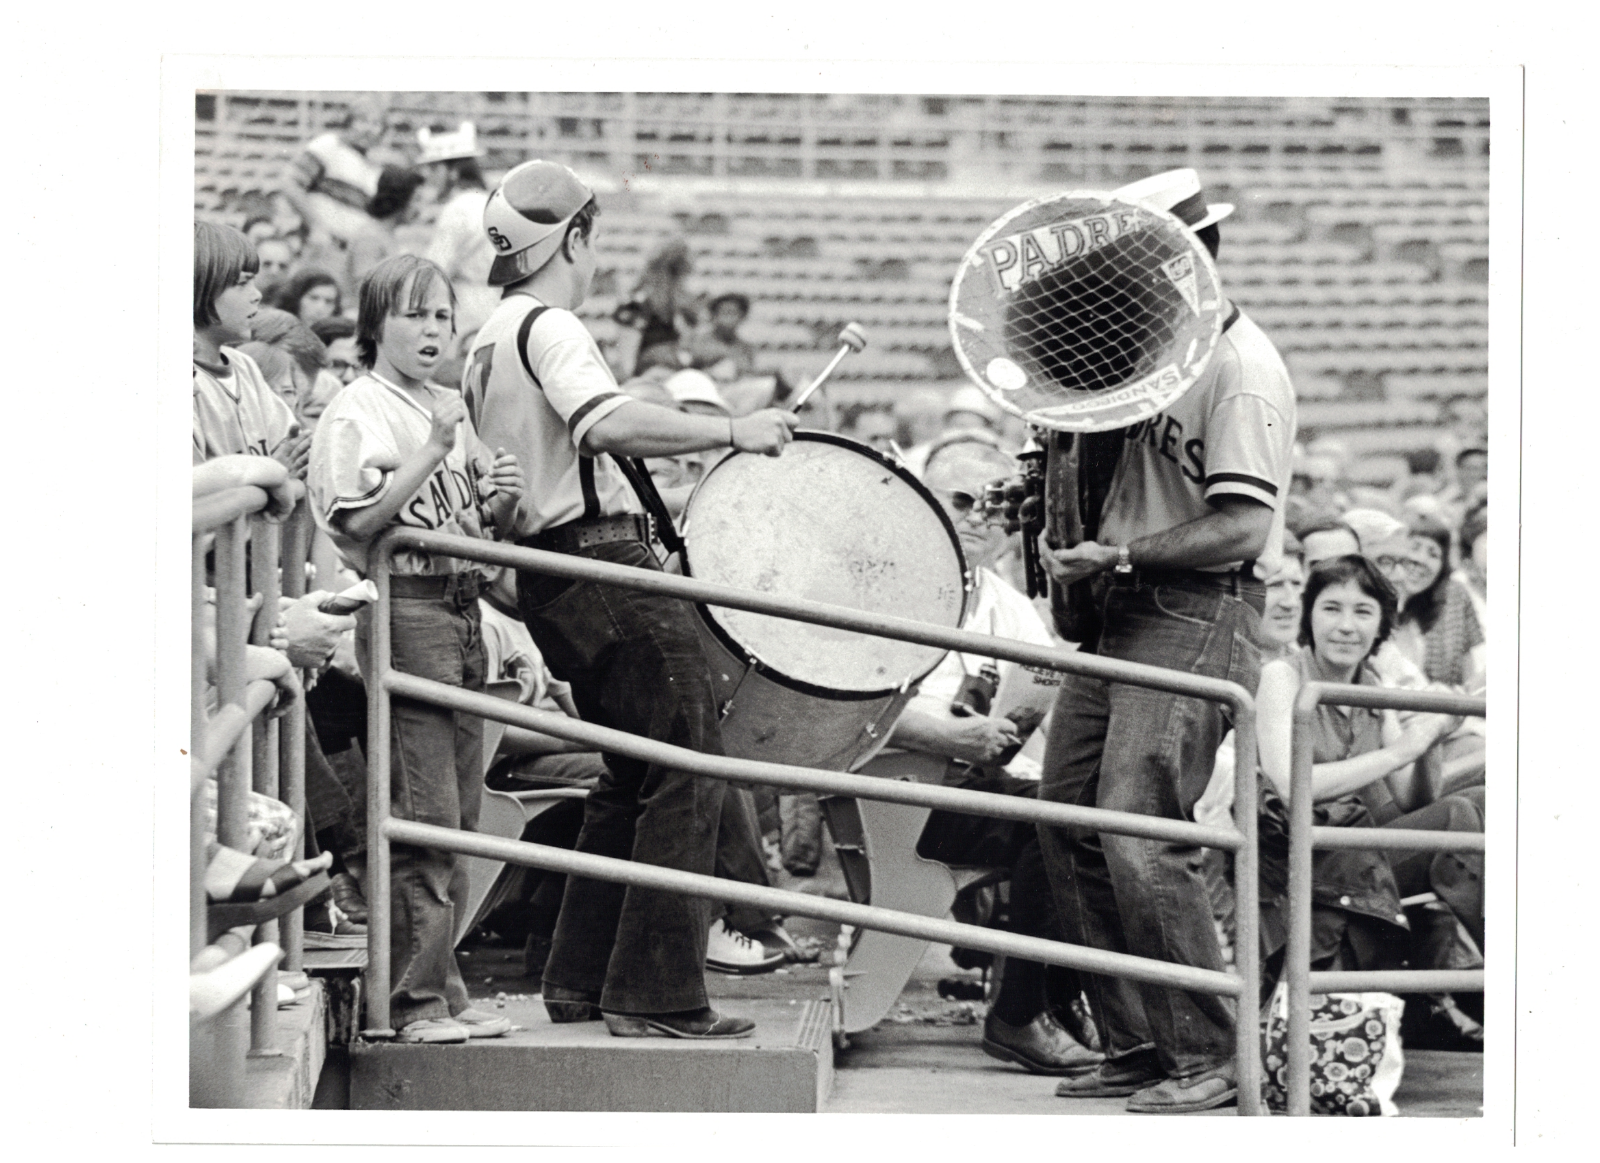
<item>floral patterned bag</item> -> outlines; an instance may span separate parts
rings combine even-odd
[[[1356,1116],[1396,1116],[1399,1112],[1392,1098],[1399,1086],[1403,1067],[1400,1031],[1404,1003],[1396,995],[1380,992],[1311,995],[1310,1035],[1312,1045],[1311,1080],[1311,1110],[1313,1114]],[[1286,1111],[1288,1071],[1286,1045],[1287,987],[1279,982],[1263,1024],[1264,1099],[1271,1110]]]

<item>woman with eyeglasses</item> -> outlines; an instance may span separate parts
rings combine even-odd
[[[1287,823],[1295,698],[1306,681],[1380,686],[1369,660],[1397,621],[1400,598],[1372,560],[1350,554],[1321,563],[1312,570],[1305,587],[1299,651],[1289,659],[1265,663],[1257,696],[1260,761],[1262,770],[1261,877],[1263,955],[1280,952],[1287,937]],[[1408,952],[1401,898],[1434,892],[1482,949],[1483,941],[1482,857],[1468,854],[1328,850],[1316,853],[1312,959],[1317,968],[1373,968],[1408,956],[1413,967],[1434,959],[1426,950]],[[1317,711],[1312,775],[1315,824],[1474,832],[1484,829],[1484,789],[1477,786],[1406,813],[1389,783],[1460,723],[1454,716],[1418,713],[1403,721],[1393,712],[1325,705]]]
[[[1453,574],[1450,559],[1452,536],[1450,528],[1431,515],[1414,516],[1406,534],[1381,548],[1375,560],[1401,597],[1401,609],[1394,635],[1395,644],[1435,682],[1469,690],[1482,688],[1481,648],[1486,640],[1470,594],[1459,577]]]

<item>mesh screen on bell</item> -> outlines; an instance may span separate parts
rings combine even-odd
[[[1131,423],[1158,412],[1194,383],[1207,365],[1221,331],[1223,302],[1214,266],[1195,236],[1172,215],[1094,193],[1077,192],[1030,201],[997,220],[977,239],[958,270],[951,292],[950,327],[957,354],[969,376],[1004,409],[1045,427],[1099,432]]]

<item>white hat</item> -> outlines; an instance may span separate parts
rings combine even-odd
[[[998,424],[1002,418],[1001,410],[995,405],[983,391],[975,386],[967,385],[956,390],[951,396],[942,414],[945,417],[957,412],[969,412],[984,417],[990,424]]]
[[[1150,208],[1170,213],[1182,220],[1193,232],[1222,221],[1236,209],[1232,203],[1216,203],[1208,207],[1197,172],[1191,168],[1181,168],[1150,176],[1119,188],[1112,193],[1115,198],[1140,203]]]
[[[541,269],[561,246],[569,222],[593,195],[591,190],[567,166],[537,159],[522,163],[507,173],[484,206],[483,227],[496,253],[487,282],[491,287],[515,283]]]
[[[420,151],[416,163],[421,165],[483,156],[476,139],[476,130],[473,121],[463,121],[455,132],[443,132],[436,134],[427,126],[418,128],[417,135]]]
[[[663,385],[678,404],[699,403],[712,406],[731,416],[731,410],[711,377],[702,371],[694,369],[684,369],[667,378]]]

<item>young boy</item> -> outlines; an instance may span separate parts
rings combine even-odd
[[[254,361],[231,346],[249,341],[261,296],[253,281],[260,264],[253,246],[241,232],[225,226],[197,221],[194,231],[193,463],[199,464],[218,456],[234,454],[265,455],[281,462],[295,477],[304,478],[310,437],[301,435],[292,411],[271,389]]]
[[[349,567],[365,574],[371,544],[384,530],[399,523],[461,536],[490,537],[507,526],[523,491],[517,459],[502,452],[491,456],[476,436],[460,395],[428,379],[450,346],[454,330],[455,292],[441,269],[427,260],[403,254],[384,261],[367,274],[359,289],[358,348],[367,371],[331,400],[314,433],[308,484],[313,513]],[[453,950],[455,907],[467,885],[452,853],[394,844],[392,853],[391,1018],[402,1042],[456,1042],[506,1033],[508,1021],[470,1008]],[[395,670],[482,691],[485,666],[477,598],[493,566],[406,549],[392,559],[392,660]],[[481,720],[397,697],[393,703],[393,816],[468,831],[476,825],[483,784]],[[370,677],[371,608],[358,617],[358,656]],[[496,490],[485,503],[483,479]]]

